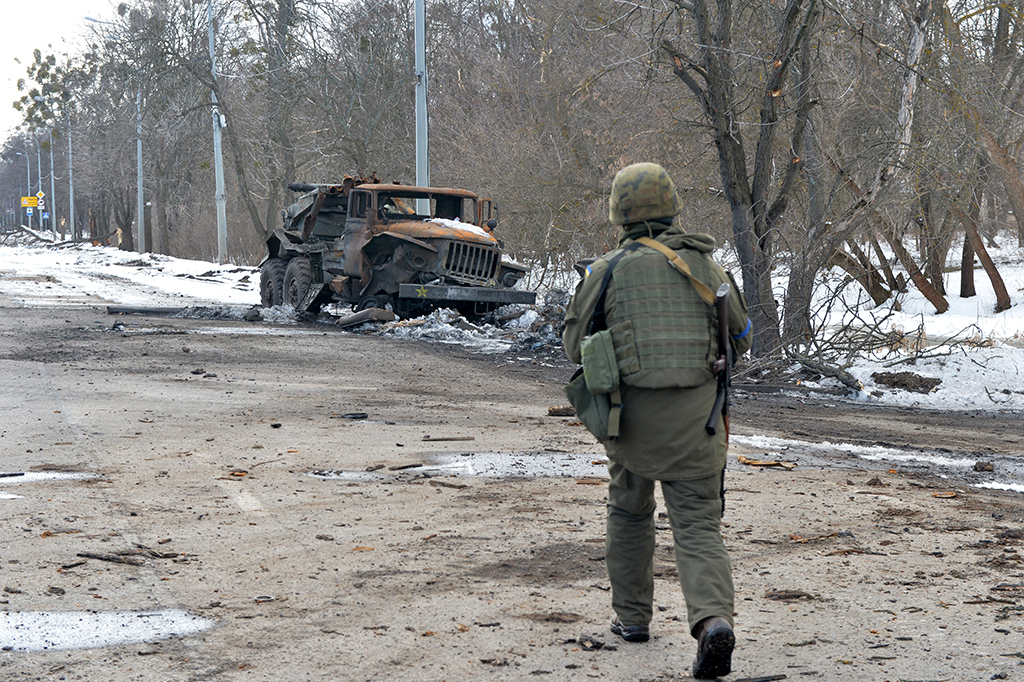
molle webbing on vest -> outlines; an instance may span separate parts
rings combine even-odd
[[[613,325],[609,330],[612,336],[619,376],[627,375],[639,371],[640,367],[639,360],[636,349],[632,324],[629,320]]]
[[[627,320],[631,322],[639,370],[630,373],[621,360],[619,365],[621,381],[640,388],[698,387],[713,379],[710,367],[717,355],[714,308],[706,303],[692,282],[719,284],[726,275],[716,273],[714,262],[696,250],[683,248],[687,273],[682,272],[662,254],[648,249],[624,257],[615,269],[614,284],[606,294],[610,315],[607,323],[613,326]]]
[[[615,317],[632,321],[634,338],[641,369],[707,369],[714,354],[712,346],[714,321],[711,309],[665,260],[659,256],[658,261],[665,266],[648,269],[633,269],[625,262],[616,270],[614,295]]]
[[[703,281],[694,276],[688,264],[674,251],[666,245],[648,237],[641,237],[637,241],[645,245],[658,251],[668,258],[673,268],[688,278],[698,295],[709,305],[715,305],[715,293],[711,291]]]

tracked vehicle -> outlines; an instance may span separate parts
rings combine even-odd
[[[298,310],[317,313],[328,303],[343,303],[356,309],[385,308],[404,318],[423,314],[440,307],[453,307],[465,315],[477,316],[509,303],[534,304],[536,293],[513,289],[528,269],[502,258],[502,244],[494,235],[498,215],[492,201],[462,189],[432,188],[382,183],[373,178],[347,178],[340,184],[289,184],[289,189],[303,194],[282,212],[284,226],[273,231],[266,240],[267,255],[261,266],[261,295],[263,306],[292,305]]]

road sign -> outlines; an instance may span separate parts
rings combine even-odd
[[[38,203],[36,207],[40,209],[44,209],[46,207],[45,202],[43,199],[38,199]]]
[[[37,197],[31,196],[27,196],[25,197],[21,197],[21,207],[32,208],[37,207],[39,201]]]
[[[41,200],[44,198],[45,194],[43,191],[39,191],[38,193],[37,191],[36,197]]]
[[[28,216],[32,216],[34,211],[33,212],[33,208],[29,207],[27,208],[26,209],[26,213]]]
[[[41,216],[42,220],[49,220],[50,216],[49,212],[45,211],[43,211]]]

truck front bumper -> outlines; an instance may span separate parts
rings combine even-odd
[[[421,300],[480,302],[502,304],[524,304],[531,305],[536,302],[536,293],[511,289],[505,289],[482,287],[445,286],[413,284],[400,284],[398,297],[402,299]]]

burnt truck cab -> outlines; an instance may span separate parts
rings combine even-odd
[[[308,312],[318,312],[323,305],[333,302],[349,303],[355,310],[386,307],[402,317],[415,316],[439,307],[453,307],[474,316],[508,303],[534,304],[536,293],[512,289],[528,269],[502,259],[502,244],[493,235],[498,219],[493,202],[461,189],[419,187],[346,178],[342,184],[289,185],[304,194],[282,212],[284,225],[267,236],[267,256],[261,266],[261,296],[264,306],[287,304]]]

